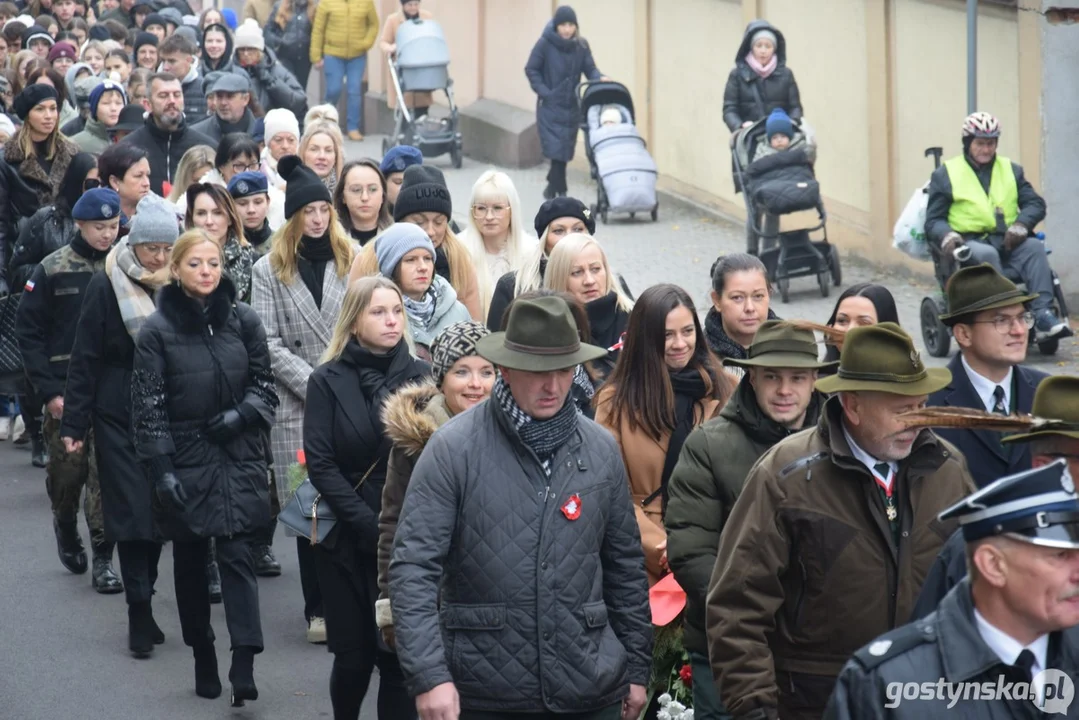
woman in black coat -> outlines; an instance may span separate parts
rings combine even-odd
[[[253,658],[264,649],[251,535],[268,525],[270,514],[269,481],[264,442],[278,405],[265,332],[257,315],[246,305],[236,302],[235,286],[223,275],[224,259],[222,248],[198,229],[184,233],[174,245],[170,266],[175,281],[158,292],[158,309],[141,328],[136,344],[132,394],[132,423],[136,455],[144,467],[161,508],[158,518],[164,537],[173,541],[175,591],[185,645],[193,647],[197,695],[213,699],[221,694],[204,563],[210,538],[215,539],[233,660],[229,673],[233,707],[258,698],[253,676]]]
[[[525,66],[525,73],[533,90],[537,95],[537,126],[544,156],[552,162],[543,196],[547,199],[567,193],[566,166],[574,155],[578,130],[577,86],[583,73],[588,80],[606,79],[597,68],[587,41],[579,36],[576,13],[570,6],[560,6],[536,43]]]
[[[78,452],[92,428],[100,478],[105,535],[107,541],[116,543],[128,609],[129,650],[137,657],[148,657],[154,646],[165,640],[153,617],[151,603],[161,548],[160,533],[155,530],[152,509],[152,488],[137,460],[131,433],[131,389],[136,337],[155,308],[153,299],[169,278],[169,256],[177,235],[174,206],[153,194],[142,200],[130,234],[118,242],[106,259],[105,270],[94,275],[86,288],[68,372],[60,435],[68,452]],[[153,225],[154,217],[165,220]]]
[[[380,720],[416,718],[415,706],[405,689],[402,671],[393,652],[384,644],[376,624],[378,524],[388,459],[392,444],[385,432],[380,413],[387,398],[404,385],[429,378],[430,368],[410,354],[402,296],[396,285],[383,276],[365,277],[350,285],[322,364],[309,377],[303,428],[304,449],[310,479],[338,520],[323,542],[314,546],[315,562],[323,598],[329,651],[336,655],[329,685],[335,720],[356,720],[375,665],[380,671],[378,714]]]
[[[732,133],[768,116],[774,108],[782,108],[792,120],[801,119],[803,113],[797,84],[792,71],[786,66],[786,51],[784,35],[765,20],[755,20],[748,25],[735,58],[735,66],[729,75],[724,94],[723,119]]]

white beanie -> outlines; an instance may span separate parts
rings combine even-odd
[[[295,136],[298,142],[300,136],[298,120],[290,110],[282,108],[276,108],[267,112],[264,118],[264,137],[267,142],[279,133],[285,132],[290,133]]]
[[[257,20],[248,17],[236,30],[234,34],[234,48],[238,50],[242,48],[256,48],[261,51],[265,51],[265,43],[262,30],[259,26]]]

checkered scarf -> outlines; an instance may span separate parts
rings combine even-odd
[[[141,265],[126,237],[116,244],[106,257],[105,270],[115,293],[125,328],[133,340],[137,339],[138,334],[144,322],[156,309],[153,299],[147,289],[155,291],[167,284],[169,276],[169,266],[152,273]]]
[[[577,426],[578,412],[571,395],[567,397],[562,407],[557,414],[546,420],[537,420],[528,415],[519,407],[503,378],[499,377],[495,384],[492,394],[515,427],[523,443],[531,449],[540,461],[547,476],[551,475],[551,462],[556,451],[569,440]]]

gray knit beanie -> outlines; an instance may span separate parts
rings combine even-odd
[[[176,206],[153,193],[149,193],[140,200],[136,207],[136,214],[131,223],[127,241],[130,246],[152,243],[174,244],[179,236],[179,222]]]
[[[426,249],[434,260],[436,252],[431,240],[420,226],[409,223],[396,223],[388,228],[375,239],[375,249],[379,270],[382,275],[392,279],[397,266],[406,254],[416,249]]]
[[[447,327],[435,338],[430,347],[432,370],[436,386],[440,388],[445,377],[456,361],[464,357],[477,355],[476,346],[479,340],[491,333],[484,324],[471,320],[458,322]]]

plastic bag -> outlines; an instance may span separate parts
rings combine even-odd
[[[932,259],[927,243],[925,232],[925,223],[928,200],[928,183],[915,191],[902,212],[893,229],[893,247],[917,260],[928,261]]]

